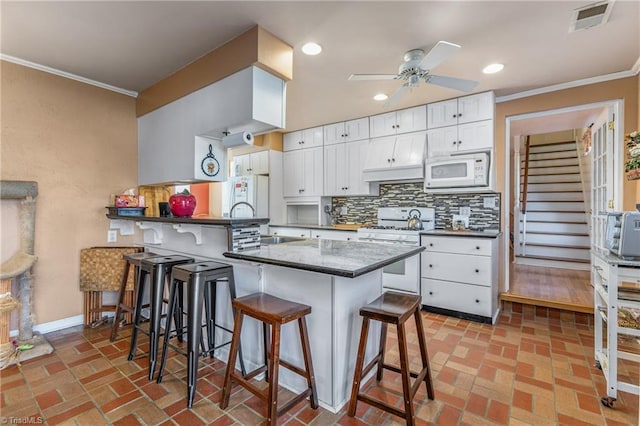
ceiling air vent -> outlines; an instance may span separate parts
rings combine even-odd
[[[569,32],[571,32],[591,28],[605,24],[607,22],[613,6],[614,0],[597,2],[575,10],[572,16]]]

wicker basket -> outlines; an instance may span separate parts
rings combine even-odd
[[[80,291],[119,291],[125,265],[124,255],[143,251],[142,247],[91,247],[93,248],[81,249],[80,256]],[[129,273],[126,289],[133,290],[133,274]]]

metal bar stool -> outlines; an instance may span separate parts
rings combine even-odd
[[[420,309],[421,296],[392,292],[386,292],[369,304],[360,309],[360,314],[363,318],[363,322],[358,350],[351,396],[347,415],[354,417],[358,400],[403,418],[406,420],[407,425],[414,425],[415,415],[413,399],[420,385],[424,380],[427,390],[428,398],[434,400],[434,393]],[[404,411],[360,392],[361,380],[377,365],[376,381],[382,380],[383,369],[387,369],[401,374],[403,391]],[[415,373],[410,371],[405,328],[405,323],[412,315],[415,319],[422,365],[421,372]],[[380,349],[377,355],[367,366],[363,368],[369,325],[370,320],[381,321],[381,327]],[[400,362],[400,368],[384,363],[386,344],[387,324],[395,324],[397,328]],[[417,378],[411,386],[411,377]]]
[[[188,407],[192,407],[196,389],[198,366],[197,359],[199,354],[198,344],[202,342],[202,304],[203,298],[205,307],[208,350],[203,350],[202,355],[208,354],[213,359],[215,349],[231,344],[231,340],[217,345],[215,335],[216,328],[232,333],[234,331],[216,323],[216,317],[215,313],[217,286],[218,282],[226,282],[228,285],[231,303],[236,297],[236,293],[233,269],[231,265],[210,261],[205,261],[185,265],[175,266],[172,271],[167,317],[169,322],[174,316],[175,303],[179,300],[183,284],[187,284],[187,320],[186,324],[187,340],[187,385]],[[163,375],[169,343],[170,333],[165,332],[163,342],[163,347],[160,366],[157,378],[157,383],[161,383]],[[240,350],[240,361],[241,371],[246,374],[241,347]],[[181,335],[184,331],[180,326],[176,325],[176,334]],[[168,322],[166,329],[171,330],[170,324]]]
[[[137,344],[137,340],[138,330],[147,333],[141,326],[141,322],[142,300],[144,292],[145,282],[145,274],[149,274],[149,280],[151,285],[150,294],[150,319],[148,332],[149,338],[149,372],[148,376],[149,380],[153,379],[157,357],[159,337],[161,332],[161,325],[163,297],[165,287],[165,283],[170,276],[172,268],[177,265],[189,263],[193,263],[194,259],[190,257],[179,255],[171,255],[167,256],[158,256],[141,260],[140,265],[140,274],[136,297],[136,305],[134,311],[134,320],[131,338],[130,349],[128,357],[129,361],[133,360]],[[176,322],[181,327],[181,318],[176,317]]]
[[[228,407],[233,381],[247,389],[267,404],[267,424],[275,425],[278,417],[308,396],[313,410],[318,407],[317,393],[305,316],[311,313],[311,307],[282,299],[263,293],[256,293],[233,300],[232,304],[236,309],[234,330],[220,404],[220,408],[224,409]],[[235,365],[241,333],[243,319],[245,314],[271,326],[271,342],[268,358],[268,365],[263,366],[246,375],[241,375],[236,372]],[[280,359],[280,346],[281,326],[294,320],[298,322],[305,368],[304,370],[285,361]],[[277,398],[279,366],[283,366],[306,379],[308,387],[301,393],[292,398],[279,409]],[[265,390],[261,390],[249,380],[266,369],[269,384]]]
[[[116,340],[118,331],[121,324],[120,317],[125,312],[131,317],[133,316],[135,308],[135,296],[136,290],[139,284],[140,268],[141,260],[157,256],[157,254],[150,252],[141,252],[137,253],[124,254],[125,265],[118,295],[118,300],[116,305],[110,340],[112,342]],[[126,286],[127,286],[131,265],[134,265],[134,297],[132,301],[131,305],[125,303]],[[150,305],[143,305],[142,308],[148,307]]]

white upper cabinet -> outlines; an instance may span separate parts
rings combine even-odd
[[[460,124],[490,119],[494,118],[494,105],[495,101],[493,92],[485,92],[455,99],[429,104],[427,106],[427,125],[429,129]]]
[[[377,115],[370,117],[370,137],[374,138],[425,130],[427,128],[426,105],[410,108]]]
[[[320,147],[323,145],[323,126],[316,127],[284,134],[283,139],[283,151],[289,151],[307,148]]]
[[[283,155],[283,196],[288,197],[311,196],[323,196],[323,147],[315,147],[313,148],[303,149],[286,152]]]
[[[493,120],[485,120],[483,121],[473,122],[455,126],[443,127],[427,130],[427,155],[429,158],[449,155],[458,152],[471,152],[476,151],[489,150],[493,148],[494,133],[494,124]]]
[[[233,161],[235,165],[234,170],[235,176],[258,175],[269,174],[269,150],[265,150],[243,155],[234,156]]]
[[[327,145],[343,142],[347,142],[368,139],[369,137],[369,117],[336,123],[323,126],[324,132],[324,144]]]
[[[374,189],[370,183],[364,181],[362,173],[369,141],[365,140],[328,145],[324,147],[324,176],[325,182],[324,195],[329,196],[366,195],[373,195]]]
[[[363,171],[363,180],[368,181],[386,181],[416,179],[422,179],[424,175],[424,162],[426,138],[426,132],[422,131],[393,136],[378,138],[370,140]]]

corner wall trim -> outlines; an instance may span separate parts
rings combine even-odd
[[[34,325],[33,330],[43,334],[68,328],[79,325],[83,325],[84,321],[84,315],[77,315],[75,316],[69,317],[58,320],[53,321],[46,323]],[[18,330],[10,330],[10,336],[13,337],[18,335]]]
[[[98,87],[115,92],[136,98],[138,97],[138,92],[127,90],[80,76],[60,70],[39,64],[32,62],[8,55],[0,53],[0,59],[20,65],[35,69],[52,74],[80,82]]]

